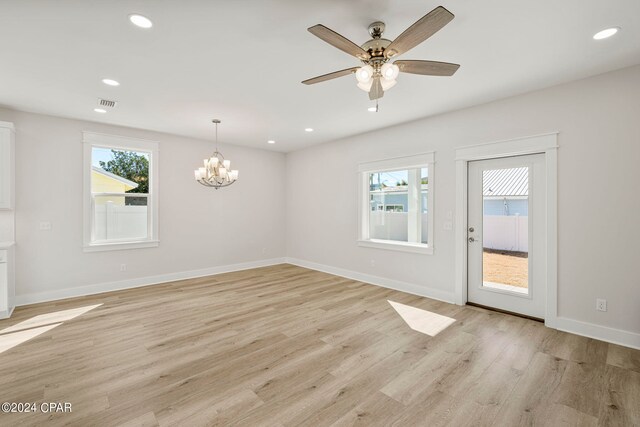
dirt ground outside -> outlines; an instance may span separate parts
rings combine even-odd
[[[524,252],[517,252],[494,250],[485,248],[483,251],[483,281],[505,284],[524,288],[528,288],[528,253]]]

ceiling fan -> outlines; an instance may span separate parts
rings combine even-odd
[[[358,87],[369,93],[370,100],[376,100],[384,96],[384,92],[394,86],[399,72],[424,75],[439,76],[452,76],[461,65],[451,63],[420,60],[400,60],[390,63],[391,59],[408,51],[424,41],[441,29],[453,19],[454,15],[442,6],[438,6],[421,18],[408,28],[393,41],[381,37],[385,29],[385,24],[379,21],[371,24],[368,29],[372,39],[360,46],[321,24],[310,27],[308,31],[333,46],[361,60],[365,65],[361,67],[353,67],[330,73],[302,81],[303,84],[309,85],[322,82],[355,73],[358,83]]]

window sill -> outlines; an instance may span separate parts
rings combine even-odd
[[[423,254],[433,254],[433,247],[428,245],[422,244],[403,242],[399,242],[373,239],[371,240],[358,240],[358,246],[389,250]]]
[[[83,249],[84,252],[98,252],[103,251],[124,250],[157,247],[159,246],[159,240],[146,240],[148,241],[132,242],[104,243],[85,245]]]

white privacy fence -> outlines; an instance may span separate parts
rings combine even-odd
[[[375,239],[400,241],[407,242],[408,236],[408,213],[404,212],[394,212],[372,211],[369,218],[370,238]],[[422,214],[421,231],[422,242],[428,242],[428,214]]]
[[[142,239],[148,237],[148,211],[147,206],[131,206],[114,204],[113,202],[106,202],[105,204],[94,204],[94,241],[113,240]]]
[[[483,248],[512,251],[528,252],[528,217],[519,215],[507,216],[484,215],[483,226]]]

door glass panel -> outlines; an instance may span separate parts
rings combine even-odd
[[[482,235],[483,253],[483,287],[526,294],[529,294],[529,250],[528,245],[529,215],[529,167],[518,167],[516,168],[483,170],[483,231]]]

